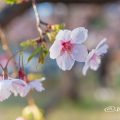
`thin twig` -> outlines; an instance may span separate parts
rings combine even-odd
[[[16,58],[14,57],[23,51],[24,50],[20,50],[18,51],[9,58],[6,64],[5,68],[7,68],[8,65],[11,60],[11,59]]]
[[[36,23],[37,29],[39,33],[41,39],[43,37],[43,33],[41,27],[41,23],[40,16],[38,12],[35,0],[32,0],[32,4],[35,15],[36,19]]]
[[[2,69],[3,71],[4,69],[2,65],[1,63],[0,66]]]

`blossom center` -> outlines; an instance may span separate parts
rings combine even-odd
[[[71,52],[73,47],[73,43],[72,45],[71,41],[66,41],[64,42],[63,40],[62,45],[62,51],[65,52],[66,51],[67,52]]]

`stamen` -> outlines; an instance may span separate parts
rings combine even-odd
[[[71,52],[73,47],[73,46],[70,41],[64,41],[66,42],[62,42],[62,51],[65,52],[66,51],[67,52]]]

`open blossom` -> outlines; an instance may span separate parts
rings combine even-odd
[[[58,65],[61,69],[65,71],[66,70],[70,70],[73,66],[75,61],[81,62],[85,62],[86,58],[88,54],[88,52],[86,46],[82,44],[86,41],[86,40],[88,36],[88,30],[83,27],[78,27],[80,28],[77,28],[71,31],[69,30],[60,30],[56,37],[56,39],[50,49],[50,58],[55,59],[56,59]]]
[[[11,92],[16,96],[19,94],[21,97],[25,97],[30,91],[30,90],[34,89],[38,92],[40,92],[44,90],[45,90],[41,82],[46,79],[44,78],[42,78],[38,80],[34,80],[30,82],[27,82],[21,79],[16,79],[12,84]]]
[[[41,82],[46,79],[44,77],[38,80],[30,81],[28,80],[26,74],[25,74],[23,69],[20,69],[19,72],[19,78],[21,79],[16,79],[9,77],[8,78],[7,72],[4,76],[4,74],[0,76],[0,101],[4,101],[4,100],[9,98],[12,93],[16,96],[19,95],[22,97],[26,96],[29,92],[30,90],[34,89],[39,92],[43,91],[44,89],[44,88]]]
[[[10,90],[15,96],[20,95],[21,97],[25,97],[32,89],[34,89],[39,92],[43,91],[44,89],[44,88],[41,82],[46,79],[44,77],[38,80],[29,81],[26,74],[25,73],[24,69],[20,67],[18,72],[19,78],[19,79],[10,78],[13,82],[12,81],[12,86]]]
[[[106,43],[106,39],[103,39],[97,46],[95,49],[91,50],[91,52],[89,53],[85,62],[85,64],[83,68],[83,75],[86,75],[87,71],[89,68],[95,71],[98,69],[101,62],[101,56],[105,54],[106,53],[107,53],[108,48],[108,44]]]

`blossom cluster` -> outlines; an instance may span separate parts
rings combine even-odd
[[[88,30],[83,27],[78,27],[80,28],[73,29],[72,31],[68,30],[60,30],[56,36],[54,41],[52,45],[49,50],[50,52],[50,58],[55,59],[56,59],[58,65],[60,69],[64,70],[62,71],[71,70],[75,62],[80,62],[84,63],[83,69],[82,71],[83,75],[86,75],[88,69],[96,70],[98,69],[101,62],[101,56],[108,52],[108,46],[107,42],[105,38],[101,41],[100,42],[95,48],[90,51],[85,44],[86,39],[87,41],[88,35]],[[25,73],[24,69],[20,67],[18,71],[18,79],[9,77],[8,73],[5,72],[3,67],[3,73],[0,78],[0,101],[4,101],[5,99],[9,98],[11,94],[14,94],[16,96],[21,95],[19,96],[24,97],[33,89],[34,89],[39,92],[43,91],[44,89],[42,82],[46,78],[40,78],[42,79],[30,81]]]
[[[89,52],[87,51],[89,51],[86,45],[84,44],[88,37],[88,30],[83,27],[78,27],[80,28],[73,29],[72,31],[68,30],[60,30],[56,37],[55,41],[54,42],[49,51],[50,51],[50,58],[52,59],[56,59],[56,61],[60,69],[64,70],[62,71],[71,70],[76,60],[78,62],[83,62],[84,64],[83,70],[82,71],[83,75],[86,75],[88,68],[93,69],[91,70],[96,70],[98,69],[101,62],[101,56],[108,52],[108,45],[105,38],[99,43],[95,49],[93,49]]]

